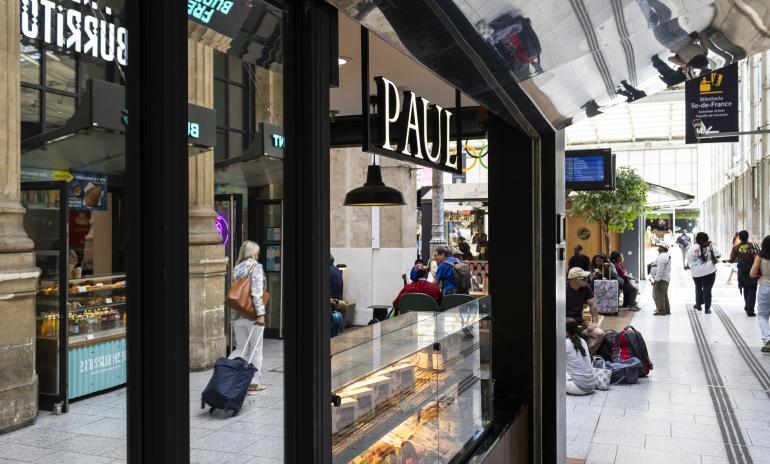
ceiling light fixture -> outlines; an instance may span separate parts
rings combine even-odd
[[[399,190],[386,186],[382,180],[381,170],[379,165],[373,164],[368,166],[367,177],[364,186],[353,189],[346,194],[344,204],[346,206],[401,206],[406,204],[403,194]]]
[[[342,56],[339,56],[338,59],[338,66],[342,66],[348,64],[351,60],[350,58]]]

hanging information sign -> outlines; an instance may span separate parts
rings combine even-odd
[[[736,63],[721,69],[705,74],[686,83],[686,144],[705,143],[738,142],[738,136],[734,135],[722,137],[699,138],[699,136],[734,132],[739,131],[739,110],[738,69]]]

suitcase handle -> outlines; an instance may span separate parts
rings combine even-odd
[[[247,361],[250,365],[253,357],[256,351],[257,345],[258,347],[259,339],[263,336],[264,332],[264,328],[261,333],[258,336],[257,340],[249,358]],[[245,343],[244,342],[244,347],[242,350],[241,356],[243,356],[243,349],[244,351],[246,346],[247,347],[255,329],[256,329],[258,325],[254,324]]]

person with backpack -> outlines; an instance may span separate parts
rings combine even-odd
[[[737,233],[739,241],[731,250],[730,259],[726,261],[734,264],[736,268],[739,291],[743,294],[745,304],[744,309],[748,317],[755,317],[755,306],[757,291],[758,279],[750,277],[750,271],[759,252],[759,248],[755,243],[749,242],[749,233],[745,229]]]
[[[468,294],[470,287],[470,270],[467,264],[462,262],[457,258],[451,255],[451,251],[446,247],[438,247],[435,252],[435,260],[438,264],[434,279],[435,283],[440,286],[443,295],[456,294]]]
[[[566,393],[570,395],[587,395],[593,393],[595,386],[595,381],[590,353],[586,342],[580,335],[581,327],[574,318],[568,317],[566,321],[565,359],[566,363]]]
[[[764,353],[770,353],[770,249],[770,235],[763,239],[758,255],[754,257],[754,261],[750,272],[750,277],[758,279],[758,288],[756,305],[757,313],[757,320],[761,333],[764,346],[760,349]]]
[[[676,243],[679,247],[682,255],[683,265],[684,269],[687,270],[686,254],[691,242],[690,238],[687,234],[687,230],[683,230],[681,235],[677,238]]]
[[[721,255],[706,233],[700,231],[695,238],[695,243],[689,248],[686,259],[691,272],[691,275],[695,284],[696,302],[694,309],[701,311],[705,304],[705,314],[711,314],[712,293],[712,289],[715,282],[717,269],[716,264]]]
[[[652,314],[657,315],[671,315],[668,293],[668,289],[671,277],[671,257],[668,252],[670,247],[665,243],[661,243],[658,247],[659,255],[656,261],[652,264],[651,269],[650,276],[653,283],[653,299],[656,306],[656,311]]]

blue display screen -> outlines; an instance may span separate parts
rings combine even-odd
[[[571,157],[566,158],[566,165],[565,180],[567,183],[576,182],[605,182],[605,157],[601,155],[585,155],[587,156]]]

